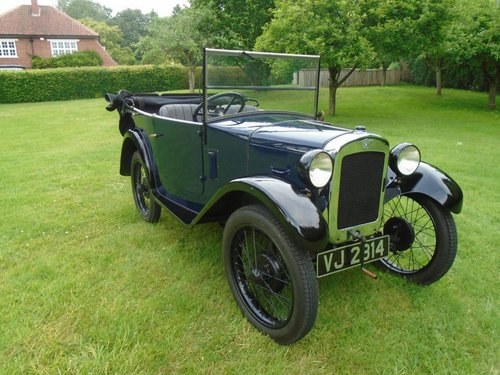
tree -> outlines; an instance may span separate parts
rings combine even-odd
[[[382,85],[384,87],[386,80],[386,73],[391,63],[397,62],[409,56],[417,50],[416,20],[419,16],[419,7],[414,4],[415,0],[402,0],[398,1],[386,0],[366,0],[361,2],[364,16],[363,23],[363,33],[372,45],[383,72]]]
[[[262,33],[264,26],[271,21],[275,0],[248,0],[244,1],[238,0],[191,0],[192,7],[196,9],[200,9],[211,12],[213,16],[208,22],[201,25],[204,31],[211,35],[211,39],[216,47],[249,50],[253,50],[256,40]]]
[[[460,15],[460,21],[453,24],[451,35],[451,43],[457,63],[476,63],[480,65],[481,70],[489,88],[488,103],[488,107],[492,109],[496,108],[496,100],[497,88],[500,82],[500,4],[494,0],[478,0],[474,2],[462,2],[456,5]]]
[[[200,28],[201,23],[206,23],[207,17],[211,16],[210,12],[192,8],[185,8],[177,10],[173,16],[166,18],[154,18],[149,29],[149,35],[141,40],[140,45],[141,50],[144,51],[143,63],[164,63],[170,60],[180,63],[188,68],[190,92],[194,92],[195,78],[195,68],[201,64],[202,54],[202,48],[208,44],[209,36]]]
[[[364,67],[373,62],[375,57],[372,47],[362,31],[362,25],[363,16],[358,0],[276,0],[276,7],[273,20],[265,27],[262,35],[257,39],[256,48],[281,52],[298,53],[321,54],[322,64],[328,68],[329,74],[329,114],[334,115],[336,111],[336,93],[338,88],[350,75],[357,68]],[[340,77],[343,67],[351,67],[346,76]]]
[[[122,31],[123,37],[121,44],[124,47],[128,47],[135,50],[140,39],[147,35],[148,28],[152,20],[158,16],[154,11],[148,14],[144,14],[138,9],[126,9],[118,13],[108,22],[112,25],[117,26]],[[136,60],[139,61],[143,58],[136,50]]]
[[[90,0],[58,0],[57,8],[71,17],[79,20],[85,18],[90,18],[99,21],[104,22],[108,21],[111,17],[112,9],[108,8]]]
[[[450,47],[449,43],[450,31],[450,27],[454,19],[453,9],[455,4],[454,0],[421,0],[422,10],[419,18],[416,23],[415,31],[418,36],[420,46],[421,56],[434,66],[436,78],[436,96],[442,96],[442,72],[450,58]]]
[[[134,64],[135,61],[133,52],[130,48],[121,46],[123,38],[121,30],[116,26],[111,26],[105,23],[89,18],[79,20],[85,25],[100,35],[100,42],[115,61],[123,65],[130,64]]]

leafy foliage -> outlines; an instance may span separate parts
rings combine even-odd
[[[61,68],[64,67],[77,67],[100,66],[102,65],[102,59],[96,51],[87,50],[85,51],[81,51],[70,54],[66,54],[54,57],[48,58],[42,58],[34,56],[32,60],[32,68],[35,69]]]
[[[56,7],[71,17],[75,19],[91,18],[97,21],[103,22],[110,19],[112,13],[112,9],[90,0],[58,0]]]
[[[116,14],[108,23],[117,27],[121,30],[123,37],[121,43],[120,43],[123,47],[134,51],[136,61],[140,61],[142,58],[142,54],[137,50],[137,45],[141,39],[147,35],[149,25],[153,19],[159,17],[154,11],[148,14],[144,14],[138,9],[126,9]]]
[[[79,21],[94,31],[99,34],[101,44],[106,47],[107,51],[116,62],[123,65],[131,65],[136,62],[133,51],[130,47],[124,47],[123,36],[122,31],[116,26],[111,26],[104,22],[97,21],[91,18],[84,18]]]
[[[461,89],[483,91],[487,91],[488,87],[479,64],[473,61],[469,61],[465,64],[455,64],[448,61],[443,69],[442,87]],[[419,85],[436,86],[436,80],[435,67],[423,58],[414,59],[410,64],[410,72],[411,82]]]
[[[430,58],[432,57],[436,62],[440,60],[442,53],[442,44],[446,34],[445,32],[448,25],[451,0],[402,0],[398,1],[384,0],[366,0],[363,4],[365,18],[363,22],[365,26],[364,30],[367,38],[373,47],[380,65],[384,71],[384,75],[391,63],[418,56],[423,52]]]
[[[492,0],[479,0],[474,2],[463,2],[458,4],[457,8],[460,17],[460,21],[453,24],[451,36],[451,42],[452,55],[455,63],[460,64],[476,64],[480,66],[482,74],[489,87],[489,96],[488,105],[491,109],[496,107],[496,98],[497,88],[500,83],[500,4]]]
[[[355,1],[333,1],[329,0],[313,1],[291,0],[293,1],[277,0],[273,20],[264,28],[264,32],[257,40],[256,49],[295,53],[321,54],[323,66],[328,67],[330,74],[330,90],[329,113],[334,115],[336,103],[336,90],[349,75],[344,78],[340,78],[342,68],[347,67],[355,68],[368,66],[375,58],[373,49],[362,31],[362,10]]]
[[[208,42],[207,36],[202,30],[200,26],[203,21],[210,15],[197,9],[191,8],[184,8],[177,11],[172,17],[164,18],[156,18],[152,20],[149,31],[149,36],[145,37],[140,43],[140,47],[143,52],[143,63],[164,63],[169,61],[173,61],[188,67],[189,73],[189,83],[190,91],[194,90],[195,67],[201,65],[202,49]]]
[[[238,0],[192,0],[190,5],[194,8],[200,10],[206,14],[211,13],[212,17],[206,19],[202,24],[202,28],[206,33],[211,35],[211,39],[214,47],[235,49],[252,50],[256,40],[262,33],[264,26],[271,21],[275,4],[275,0],[248,0],[244,1]]]

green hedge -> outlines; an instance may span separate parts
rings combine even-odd
[[[183,89],[188,88],[188,78],[187,69],[181,66],[161,66],[144,65],[140,66],[124,66],[108,68],[99,67],[69,68],[17,71],[0,71],[0,103],[9,103],[54,101],[102,97],[107,92],[116,92],[121,89],[126,89],[132,92],[142,92],[165,91]]]

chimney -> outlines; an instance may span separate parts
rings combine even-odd
[[[40,16],[40,8],[37,0],[31,0],[32,16]]]

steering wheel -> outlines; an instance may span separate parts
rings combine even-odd
[[[245,106],[247,100],[245,96],[240,93],[236,92],[225,92],[210,96],[207,101],[208,114],[212,116],[221,116],[227,114],[234,102],[240,103],[240,107],[238,109],[235,113],[242,112]],[[203,102],[196,107],[193,113],[193,121],[198,122],[198,117],[203,115],[202,108],[203,110]]]

